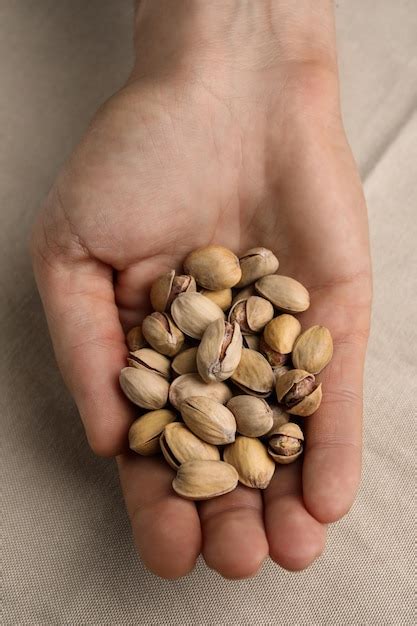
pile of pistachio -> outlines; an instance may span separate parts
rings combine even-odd
[[[249,250],[239,258],[229,250],[219,245],[211,245],[191,252],[184,261],[184,274],[179,275],[173,270],[158,277],[151,288],[150,299],[154,312],[144,318],[142,325],[131,329],[127,336],[129,350],[128,367],[122,368],[119,384],[129,400],[146,411],[132,423],[129,433],[129,445],[133,451],[146,456],[161,452],[167,462],[176,472],[172,487],[178,495],[195,500],[209,499],[232,491],[239,482],[249,487],[265,489],[271,481],[277,464],[291,463],[302,455],[304,438],[299,419],[310,415],[320,406],[323,388],[316,380],[316,375],[332,360],[333,344],[329,329],[316,325],[303,331],[295,315],[308,309],[310,301],[307,289],[293,278],[276,274],[280,262],[270,250],[260,247]]]

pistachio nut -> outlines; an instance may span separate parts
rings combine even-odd
[[[130,367],[131,366],[140,369],[144,369],[152,371],[158,374],[169,381],[170,377],[170,369],[171,365],[169,359],[156,351],[149,348],[143,348],[129,353],[127,360]]]
[[[197,351],[197,365],[198,371],[202,379],[207,383],[218,381],[223,381],[229,378],[237,367],[241,358],[242,344],[242,338],[240,329],[237,323],[232,324],[219,318],[210,324],[204,333]]]
[[[313,374],[316,374],[323,370],[331,360],[333,353],[333,344],[332,337],[329,330],[323,326],[315,325],[303,332],[297,339],[294,346],[292,356],[294,367],[305,370]]]
[[[241,358],[238,366],[231,377],[231,379],[237,386],[248,394],[260,397],[267,397],[272,391],[274,384],[274,377],[271,367],[265,358],[258,352],[254,350],[243,348]]]
[[[164,409],[150,411],[144,414],[133,422],[129,430],[129,448],[140,454],[146,456],[156,454],[160,452],[159,437],[166,426],[170,423],[175,421],[176,417],[172,411]]]
[[[181,414],[185,423],[192,432],[205,442],[216,445],[221,445],[229,443],[235,440],[236,426],[235,418],[229,409],[219,402],[208,397],[204,396],[191,396],[184,400],[180,407]]]
[[[283,425],[289,422],[290,420],[289,414],[280,407],[274,404],[269,404],[270,408],[272,412],[273,422],[271,429],[266,433],[266,436],[269,437],[277,433],[278,429]]]
[[[258,296],[250,296],[249,298],[238,301],[234,304],[230,310],[228,318],[231,323],[237,322],[241,328],[242,334],[249,334],[256,333],[262,330],[266,324],[272,320],[274,313],[273,305],[267,300]]]
[[[295,342],[301,331],[301,325],[298,319],[289,314],[282,314],[271,320],[265,327],[263,335],[265,341],[273,350],[283,354],[287,354],[291,353]]]
[[[301,416],[308,416],[315,412],[321,403],[322,393],[321,384],[317,385],[315,381],[315,376],[306,371],[298,369],[293,369],[283,374],[277,378],[276,386],[276,390],[278,401],[283,404],[288,413]]]
[[[275,462],[281,464],[288,464],[293,462],[302,454],[304,437],[300,428],[296,423],[289,422],[282,425],[273,436],[269,439],[268,452]]]
[[[126,339],[127,344],[130,351],[135,351],[147,346],[146,345],[146,342],[143,336],[142,330],[141,326],[136,326],[131,328],[127,334]]]
[[[175,374],[179,375],[198,372],[196,359],[197,355],[197,347],[192,347],[183,351],[176,355],[171,364],[171,366]]]
[[[231,398],[226,406],[233,414],[235,418],[238,432],[243,435],[249,437],[259,437],[267,433],[271,428],[273,424],[273,414],[271,409],[268,404],[264,399],[253,396],[245,395],[238,395]]]
[[[210,323],[217,319],[224,319],[224,314],[218,305],[198,292],[192,293],[180,294],[173,302],[171,308],[171,313],[176,324],[186,335],[199,340]]]
[[[246,251],[239,259],[242,272],[242,276],[240,282],[235,286],[239,287],[243,287],[252,283],[264,276],[275,273],[279,266],[279,262],[277,258],[271,250],[261,247],[257,247]]]
[[[257,439],[243,436],[238,436],[235,442],[227,446],[224,451],[223,456],[224,460],[236,469],[239,477],[240,482],[248,487],[262,489],[267,488],[275,472],[275,464],[268,454],[266,446],[262,442]]]
[[[289,354],[283,354],[280,352],[273,350],[271,346],[266,342],[264,336],[261,336],[259,344],[259,350],[265,357],[270,365],[274,368],[282,366],[286,364],[289,360]]]
[[[179,422],[173,422],[165,427],[160,437],[160,447],[164,457],[167,462],[173,469],[177,470],[182,463],[192,460],[220,460],[220,454],[217,447],[203,441],[195,435],[183,424]]]
[[[131,367],[126,367],[121,370],[119,379],[121,388],[127,397],[135,404],[146,409],[161,409],[166,405],[168,397],[169,385],[168,381],[158,374],[150,370]]]
[[[207,298],[208,298],[220,307],[224,312],[230,308],[232,301],[232,290],[229,288],[219,290],[214,291],[203,289],[199,292]]]
[[[184,400],[191,396],[203,396],[211,398],[223,404],[224,404],[232,397],[232,393],[228,386],[222,382],[214,382],[207,385],[198,374],[184,374],[175,379],[170,385],[169,394],[169,401],[175,408],[179,409]]]
[[[261,337],[258,335],[253,335],[244,335],[242,336],[243,342],[243,347],[245,347],[253,350],[260,351],[260,341]]]
[[[225,247],[218,245],[211,245],[199,248],[191,252],[186,258],[184,262],[184,268],[187,273],[193,276],[201,287],[215,291],[233,287],[238,283],[241,277],[241,270],[239,260],[235,254]]]
[[[307,310],[310,304],[310,300],[308,291],[301,283],[290,277],[278,275],[269,275],[260,279],[255,283],[255,287],[258,293],[263,297],[267,299],[277,308],[283,311],[292,312],[301,312]]]
[[[204,500],[216,497],[229,492],[235,489],[238,483],[238,475],[234,467],[222,461],[212,460],[193,460],[183,463],[179,468],[177,474],[172,483],[172,487],[176,493],[184,498],[192,500]]]
[[[160,312],[167,311],[178,294],[188,292],[196,292],[196,283],[194,278],[189,275],[177,275],[174,269],[159,276],[154,282],[151,288],[150,295],[151,304],[155,311]]]
[[[154,312],[143,319],[142,330],[146,340],[155,350],[166,356],[173,356],[179,352],[184,342],[184,334],[175,325],[171,319],[166,313]]]

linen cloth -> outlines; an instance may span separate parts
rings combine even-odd
[[[0,45],[1,91],[0,99],[1,289],[1,389],[3,492],[3,623],[8,625],[39,624],[308,625],[408,625],[413,623],[414,448],[416,407],[417,277],[417,175],[417,0],[341,0],[336,4],[344,112],[347,131],[362,173],[369,207],[375,280],[373,325],[366,366],[363,480],[357,500],[349,515],[329,529],[327,551],[309,570],[297,574],[285,572],[269,561],[255,580],[229,582],[207,569],[202,561],[188,578],[166,583],[146,571],[135,555],[113,461],[96,459],[87,447],[77,413],[57,372],[27,254],[27,238],[33,217],[63,160],[70,152],[97,106],[123,83],[131,64],[131,2],[117,0],[25,1],[3,0],[0,6]]]

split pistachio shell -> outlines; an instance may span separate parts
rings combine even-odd
[[[184,334],[175,325],[170,317],[165,313],[155,312],[145,318],[142,325],[142,331],[147,342],[158,352],[167,356],[173,356],[179,352],[184,342]]]
[[[233,397],[227,404],[227,408],[232,412],[235,418],[237,426],[237,431],[241,434],[248,437],[259,437],[267,433],[271,428],[273,424],[273,414],[271,409],[268,404],[264,399],[253,396],[245,395],[239,395]]]
[[[289,360],[289,354],[283,354],[280,352],[273,349],[265,340],[264,336],[261,336],[259,344],[259,350],[265,357],[270,365],[274,368],[282,366],[286,364]]]
[[[197,355],[197,347],[191,347],[179,353],[173,360],[171,366],[174,372],[179,375],[198,372],[196,359]]]
[[[248,487],[262,489],[267,488],[272,478],[275,471],[275,464],[268,454],[267,449],[263,443],[257,439],[243,436],[238,436],[235,442],[227,446],[224,451],[223,457],[225,461],[234,467],[237,471],[240,482]]]
[[[214,291],[203,289],[199,292],[207,298],[208,298],[220,307],[224,312],[230,308],[232,301],[232,290],[229,288],[219,290]]]
[[[241,359],[237,368],[230,379],[240,388],[250,395],[254,395],[260,397],[267,397],[272,391],[274,384],[274,377],[271,367],[265,358],[258,352],[243,347]]]
[[[262,278],[255,283],[255,287],[258,293],[263,297],[269,300],[274,306],[283,311],[292,312],[301,312],[307,310],[310,304],[309,294],[306,288],[300,283],[292,278],[275,274],[266,276]]]
[[[161,409],[166,405],[168,397],[169,383],[161,376],[153,371],[131,367],[126,367],[121,370],[119,381],[121,388],[127,397],[135,404],[146,409]]]
[[[231,305],[232,307],[238,302],[243,300],[247,300],[249,297],[258,295],[253,284],[248,286],[243,289],[239,290],[233,298]]]
[[[288,464],[293,462],[300,457],[303,451],[303,445],[304,437],[299,425],[289,422],[282,425],[277,431],[269,440],[269,444],[268,451],[271,457],[279,464]]]
[[[193,460],[220,460],[220,454],[217,447],[203,441],[189,430],[184,424],[177,422],[173,422],[165,427],[160,437],[160,447],[164,457],[167,462],[173,469],[177,470],[182,463]]]
[[[187,335],[196,339],[200,339],[209,324],[217,319],[224,319],[224,314],[218,305],[198,292],[193,293],[180,294],[171,305],[171,313],[177,326]]]
[[[234,441],[236,430],[236,422],[232,412],[222,404],[211,398],[200,396],[191,396],[182,402],[180,409],[184,422],[192,432],[205,442],[216,445],[222,445]]]
[[[272,412],[273,422],[272,426],[266,434],[267,437],[277,434],[280,427],[289,422],[290,420],[289,414],[280,407],[276,405],[272,404],[270,408]]]
[[[277,378],[276,385],[276,390],[278,401],[283,404],[288,413],[301,416],[308,416],[315,412],[321,403],[322,395],[321,384],[317,385],[315,381],[315,376],[306,371],[298,369],[293,369],[283,374]]]
[[[266,342],[273,350],[283,354],[289,354],[293,349],[294,343],[301,331],[301,325],[298,319],[289,314],[282,314],[270,321],[265,327],[263,336]]]
[[[253,350],[260,351],[260,336],[258,335],[244,335],[243,338],[243,347],[245,347]]]
[[[333,354],[333,344],[332,337],[329,330],[323,326],[316,325],[303,332],[297,339],[294,346],[292,356],[293,363],[296,368],[305,370],[313,374],[316,374],[323,370],[330,361]]]
[[[164,409],[147,412],[133,422],[129,430],[129,447],[139,454],[146,456],[156,454],[160,452],[159,437],[166,426],[170,423],[175,421],[176,417],[172,411]]]
[[[171,485],[176,493],[184,498],[192,500],[204,500],[216,497],[229,492],[235,489],[238,483],[238,474],[234,467],[222,461],[210,460],[194,460],[183,463],[179,468],[176,476]]]
[[[137,326],[132,328],[131,328],[127,334],[126,339],[129,350],[133,352],[147,346],[145,339],[143,335],[141,326]]]
[[[176,298],[179,293],[192,292],[196,292],[196,283],[194,278],[189,275],[176,275],[175,269],[161,275],[156,279],[151,288],[150,295],[151,303],[155,311],[162,312],[169,310],[173,300]]]
[[[186,272],[194,277],[199,285],[206,289],[214,290],[219,290],[233,287],[239,282],[242,273],[240,267],[239,260],[235,254],[225,247],[217,245],[211,245],[194,250],[188,255],[184,262],[184,268]]]
[[[197,353],[197,365],[198,371],[202,379],[207,383],[218,381],[223,381],[229,378],[237,367],[241,358],[242,344],[242,338],[240,329],[237,323],[231,324],[219,318],[210,324],[205,331],[201,340]]]
[[[161,354],[149,348],[142,348],[130,353],[127,359],[129,366],[141,369],[145,369],[156,373],[168,380],[170,379],[170,360]]]
[[[232,397],[232,393],[228,386],[222,382],[214,382],[207,385],[198,374],[184,374],[175,379],[170,385],[169,394],[169,401],[175,408],[179,409],[183,401],[192,396],[203,396],[211,398],[223,404],[224,404]]]
[[[235,286],[239,287],[243,287],[252,283],[264,276],[275,273],[279,266],[279,262],[276,256],[272,252],[271,250],[261,247],[257,247],[246,251],[239,259],[242,272],[242,276],[240,282]]]
[[[241,330],[243,334],[250,334],[258,332],[262,330],[266,324],[272,320],[274,313],[273,305],[267,300],[258,296],[250,296],[248,299],[237,301],[230,310],[228,318],[230,322],[237,322],[240,326]]]

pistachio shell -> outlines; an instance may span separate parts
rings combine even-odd
[[[249,285],[249,286],[243,289],[239,290],[233,298],[231,306],[233,307],[236,303],[243,300],[247,300],[249,297],[258,295],[255,289],[254,285]]]
[[[306,416],[312,415],[319,406],[322,398],[322,392],[321,385],[315,384],[315,376],[306,371],[298,369],[293,369],[283,374],[277,378],[276,385],[276,390],[278,401],[283,403],[287,412],[294,415]]]
[[[223,457],[225,461],[234,467],[237,471],[240,482],[248,487],[263,489],[267,488],[272,478],[275,471],[275,464],[268,454],[267,450],[263,443],[257,439],[243,436],[238,436],[235,442],[227,446],[224,451]]]
[[[196,500],[204,500],[216,497],[229,492],[235,489],[238,483],[238,475],[235,469],[230,465],[222,461],[202,460],[194,460],[182,464],[178,470],[176,477],[173,481],[172,486],[175,492],[179,495],[187,499]]]
[[[303,332],[297,339],[293,348],[292,358],[294,366],[299,369],[306,370],[312,374],[316,374],[323,370],[330,361],[333,354],[333,344],[332,337],[327,327],[315,325]]]
[[[157,312],[163,312],[169,309],[173,301],[179,293],[192,292],[196,292],[196,283],[194,277],[187,275],[176,275],[175,269],[170,271],[159,276],[152,285],[150,293],[150,298],[152,306]]]
[[[230,308],[232,301],[232,290],[229,288],[219,290],[214,291],[203,289],[199,292],[207,298],[208,298],[220,307],[224,312]]]
[[[173,422],[165,427],[160,437],[160,446],[165,459],[170,466],[177,470],[182,463],[192,460],[220,460],[220,454],[218,448],[203,441],[191,432],[184,424],[177,422]]]
[[[272,368],[280,367],[286,364],[289,360],[290,354],[283,354],[280,352],[273,349],[265,340],[264,336],[261,336],[259,344],[259,350],[265,357]]]
[[[243,338],[243,347],[244,347],[257,351],[261,351],[259,350],[260,346],[260,335],[256,335],[252,334],[254,335],[244,335]]]
[[[300,457],[303,451],[303,443],[304,437],[299,425],[289,422],[282,425],[272,437],[270,437],[268,451],[271,457],[279,464],[288,464],[293,462]]]
[[[263,336],[266,342],[273,350],[283,354],[288,354],[293,350],[294,343],[301,331],[301,325],[298,319],[291,315],[287,314],[282,314],[270,321],[265,327]]]
[[[238,322],[241,328],[242,334],[251,334],[261,331],[268,322],[273,318],[274,312],[272,304],[267,300],[258,296],[250,296],[249,298],[235,302],[230,311],[228,318],[230,322]]]
[[[292,407],[287,409],[290,414],[299,416],[304,417],[312,415],[319,407],[321,403],[322,397],[322,384],[320,383],[313,391],[300,402]]]
[[[137,419],[133,422],[129,430],[129,447],[139,454],[146,456],[156,454],[160,451],[159,440],[160,435],[168,423],[174,422],[176,418],[175,413],[169,410],[162,409],[148,412]]]
[[[187,335],[199,340],[210,323],[219,318],[224,319],[223,311],[212,301],[207,298],[200,293],[196,292],[194,293],[188,293],[179,295],[172,304],[171,309],[171,313],[178,327]]]
[[[298,369],[292,369],[278,377],[276,384],[276,390],[278,401],[281,402],[288,391],[292,388],[294,384],[297,384],[306,379],[310,379],[313,383],[315,379],[314,375],[313,375],[306,371]]]
[[[191,396],[204,396],[212,398],[223,404],[224,404],[232,397],[232,393],[227,385],[222,382],[214,382],[207,385],[198,374],[184,374],[175,379],[171,384],[169,391],[169,401],[175,408],[179,409],[183,401]]]
[[[183,401],[180,408],[183,419],[185,423],[191,431],[205,442],[216,445],[222,445],[234,441],[236,430],[236,422],[232,412],[222,404],[211,398],[203,396],[191,396]]]
[[[121,370],[120,377],[120,386],[127,397],[135,404],[143,408],[150,409],[160,409],[166,405],[168,397],[169,383],[160,375],[152,371],[144,369],[139,369],[131,367],[126,367]]]
[[[278,431],[282,425],[288,423],[290,419],[289,414],[280,407],[276,405],[270,405],[273,417],[273,423],[271,428],[266,435],[268,437],[278,433]]]
[[[237,367],[240,360],[242,348],[242,337],[238,323],[232,324],[221,319],[217,319],[209,325],[204,333],[197,351],[197,363],[198,371],[202,379],[207,383],[215,381],[223,381],[229,378]]]
[[[214,290],[219,290],[233,287],[238,283],[241,277],[241,272],[239,260],[235,254],[225,247],[217,245],[210,245],[195,250],[188,255],[184,262],[184,268],[187,273],[195,277],[198,284],[207,289]]]
[[[230,399],[226,406],[233,414],[235,418],[237,426],[237,431],[241,434],[248,437],[259,437],[267,433],[271,428],[273,424],[273,414],[271,409],[268,404],[264,399],[253,396],[245,395],[238,395]]]
[[[166,357],[155,351],[149,348],[142,348],[130,353],[127,359],[129,366],[141,369],[146,369],[154,372],[160,375],[164,378],[168,380],[170,379],[170,360]]]
[[[175,325],[171,319],[166,313],[155,312],[143,319],[142,330],[146,340],[156,351],[167,356],[173,356],[179,352],[184,342],[184,334]]]
[[[175,373],[179,375],[198,372],[196,359],[197,353],[197,347],[192,347],[183,351],[176,355],[172,362],[171,366]]]
[[[292,278],[275,274],[263,277],[255,283],[255,288],[260,295],[267,299],[276,307],[281,310],[291,312],[301,312],[307,310],[310,304],[309,294],[306,288],[300,283]]]
[[[237,368],[230,379],[240,388],[249,394],[261,397],[267,397],[272,391],[274,384],[274,378],[272,370],[266,359],[258,352],[243,347],[241,359]]]
[[[126,339],[127,344],[130,351],[135,351],[146,346],[147,345],[143,335],[141,326],[136,326],[131,328],[127,334]]]
[[[264,276],[275,273],[279,266],[279,262],[276,256],[268,249],[261,247],[257,247],[246,251],[239,259],[242,272],[242,276],[240,282],[235,286],[239,287],[243,287],[252,283]]]

